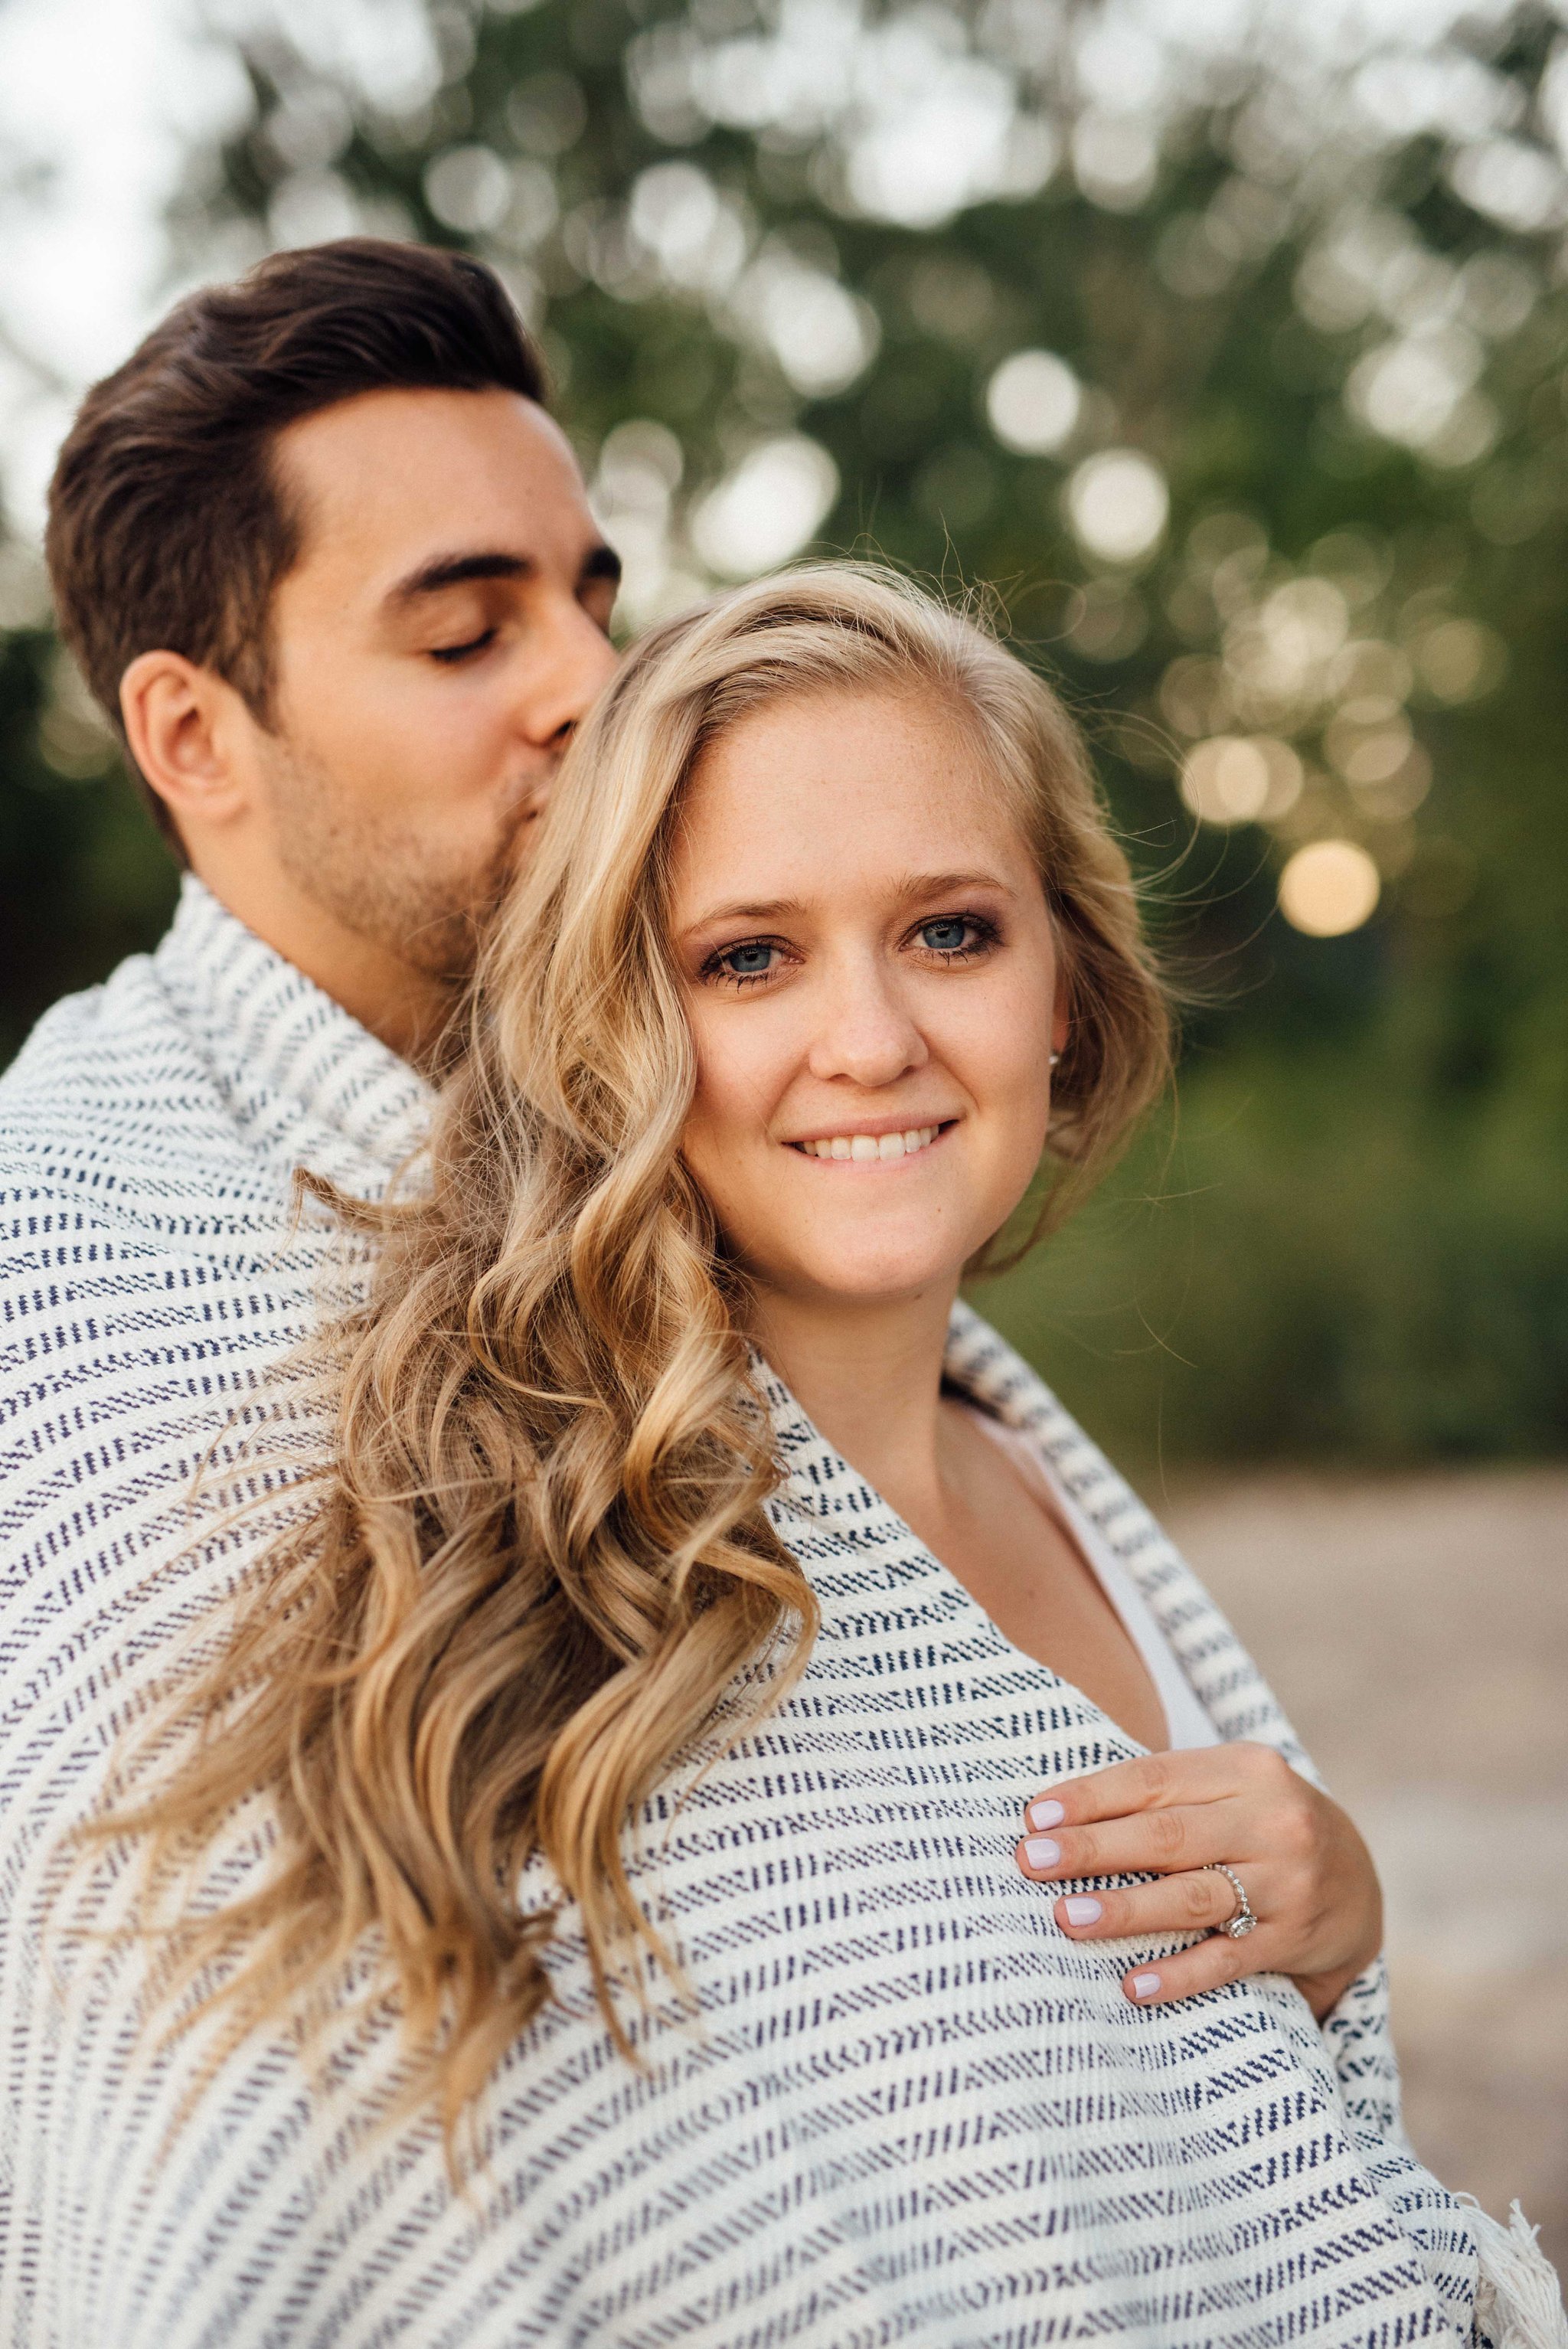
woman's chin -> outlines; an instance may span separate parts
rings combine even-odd
[[[801,1302],[814,1301],[827,1310],[918,1303],[935,1291],[952,1291],[961,1276],[965,1257],[954,1256],[951,1250],[876,1251],[861,1248],[815,1255],[765,1282]]]

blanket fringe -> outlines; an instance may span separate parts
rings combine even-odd
[[[1568,2326],[1559,2278],[1537,2243],[1538,2230],[1527,2221],[1517,2199],[1512,2203],[1508,2227],[1494,2220],[1469,2195],[1460,2195],[1480,2253],[1475,2312],[1478,2330],[1489,2336],[1496,2349],[1568,2349]]]

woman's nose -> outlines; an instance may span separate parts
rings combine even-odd
[[[841,967],[824,973],[820,993],[821,1014],[810,1055],[810,1073],[819,1080],[847,1079],[868,1088],[886,1085],[925,1062],[929,1054],[922,1033],[901,998],[895,980],[875,962],[849,968]]]

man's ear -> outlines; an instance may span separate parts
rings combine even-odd
[[[233,823],[248,812],[252,802],[250,761],[242,755],[249,715],[239,694],[215,673],[170,650],[153,650],[139,656],[125,670],[120,684],[120,711],[130,752],[148,784],[167,805],[189,850],[193,833]]]

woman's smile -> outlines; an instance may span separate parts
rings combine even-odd
[[[862,1166],[896,1164],[928,1150],[950,1131],[956,1119],[892,1127],[884,1121],[869,1121],[848,1131],[793,1141],[786,1146],[817,1162]]]

